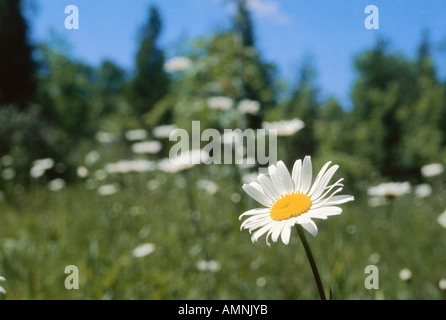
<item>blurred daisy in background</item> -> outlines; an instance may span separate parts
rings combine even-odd
[[[132,250],[132,255],[137,258],[141,258],[146,256],[150,254],[154,251],[156,246],[154,244],[150,243],[146,243],[138,246]]]
[[[303,121],[297,118],[290,120],[284,120],[273,122],[264,122],[262,123],[262,127],[267,130],[277,130],[277,136],[291,136],[293,135],[297,132],[305,127],[305,125]]]
[[[242,99],[238,104],[237,108],[241,113],[248,114],[257,114],[260,109],[260,104],[258,101],[246,99]]]
[[[409,281],[412,277],[412,273],[410,269],[406,268],[405,268],[401,270],[399,274],[399,278],[403,281]]]
[[[46,171],[54,167],[55,163],[54,159],[49,158],[45,158],[43,159],[39,159],[34,161],[30,170],[30,176],[34,178],[38,178],[44,175]]]
[[[326,219],[330,216],[339,214],[343,211],[338,205],[354,200],[352,195],[336,195],[343,189],[342,178],[333,184],[329,185],[331,179],[339,167],[337,164],[329,168],[331,161],[326,162],[312,184],[312,164],[310,156],[306,156],[303,161],[298,159],[294,164],[291,175],[282,161],[268,167],[269,176],[261,174],[257,177],[258,182],[253,182],[243,185],[243,190],[252,198],[265,207],[250,210],[242,214],[239,219],[245,216],[251,216],[241,224],[241,229],[248,229],[250,233],[256,230],[252,235],[253,242],[266,233],[266,244],[270,245],[268,240],[271,235],[272,242],[277,242],[279,235],[284,244],[288,244],[290,239],[291,227],[298,224],[315,237],[318,232],[317,226],[312,219]]]
[[[167,61],[164,65],[164,70],[169,73],[185,71],[186,70],[192,65],[192,63],[190,59],[186,57],[174,57]]]
[[[401,196],[410,193],[411,189],[411,187],[409,182],[390,182],[386,183],[382,183],[378,185],[369,188],[368,190],[368,194],[369,196],[380,197],[393,198]]]
[[[217,96],[215,97],[211,97],[207,99],[207,103],[209,107],[210,108],[216,110],[226,110],[230,109],[233,105],[233,101],[231,98],[222,96]]]
[[[148,133],[145,129],[134,129],[132,130],[127,130],[125,133],[125,138],[129,141],[135,141],[147,139]]]
[[[153,136],[158,139],[164,139],[169,138],[170,134],[176,129],[178,128],[176,125],[172,124],[168,124],[166,125],[161,125],[154,128],[152,132]]]
[[[6,291],[3,286],[0,286],[0,293],[6,294]],[[0,276],[0,281],[5,281],[6,279],[4,277]]]
[[[444,169],[444,168],[443,164],[439,163],[433,163],[424,166],[421,168],[421,172],[424,177],[431,177],[439,175],[443,173]]]
[[[437,221],[442,227],[446,228],[446,209],[443,213],[438,216]]]
[[[414,194],[416,198],[425,198],[431,195],[432,193],[432,188],[429,184],[423,183],[424,184],[420,184],[414,187]]]
[[[215,272],[219,271],[221,267],[219,262],[214,260],[201,260],[197,262],[196,266],[199,271],[206,271]]]
[[[132,144],[131,148],[132,150],[135,154],[155,154],[162,150],[162,144],[158,141],[145,141],[143,142],[139,142]]]

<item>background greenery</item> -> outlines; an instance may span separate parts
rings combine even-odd
[[[164,138],[161,153],[153,155],[133,154],[125,133],[132,129],[145,129],[153,141],[153,128],[169,123],[188,129],[192,120],[200,120],[202,129],[260,128],[263,121],[301,118],[306,127],[292,136],[279,138],[278,155],[291,169],[294,159],[312,155],[316,171],[328,160],[341,165],[337,176],[345,178],[345,193],[353,194],[356,200],[343,206],[343,214],[318,223],[319,235],[309,239],[325,285],[332,288],[335,299],[445,299],[446,291],[439,287],[439,281],[446,278],[446,232],[436,219],[446,208],[445,174],[430,178],[421,176],[421,167],[430,163],[446,163],[446,82],[436,74],[428,31],[422,36],[416,58],[411,59],[391,51],[388,40],[379,39],[374,46],[355,57],[354,65],[357,75],[351,91],[352,109],[347,110],[334,98],[321,99],[311,59],[303,61],[294,84],[284,83],[278,76],[273,63],[265,61],[256,46],[254,27],[244,1],[239,1],[232,28],[190,40],[181,53],[192,62],[186,71],[168,73],[164,67],[167,60],[158,40],[163,28],[162,14],[153,6],[148,8],[147,21],[142,24],[134,71],[124,70],[108,59],[97,69],[73,58],[68,51],[54,43],[30,44],[27,35],[29,31],[22,14],[21,1],[0,0],[0,61],[0,89],[0,274],[7,279],[1,283],[7,292],[4,299],[315,299],[317,294],[306,257],[295,233],[289,246],[274,243],[270,249],[262,240],[252,245],[248,232],[239,230],[238,215],[258,205],[242,192],[243,176],[257,171],[232,165],[197,166],[183,173],[167,173],[157,170],[141,173],[108,174],[104,169],[107,164],[124,159],[141,159],[155,162],[167,155],[171,144]],[[378,207],[369,206],[368,187],[385,181],[409,181],[413,186],[423,183],[431,184],[433,194],[420,199],[412,192]],[[207,99],[215,96],[229,97],[236,103],[244,99],[259,101],[262,109],[255,115],[213,110],[207,106]],[[64,268],[72,264],[80,268],[80,290],[66,290]],[[371,264],[379,266],[379,290],[368,290],[364,287],[365,267]],[[29,174],[35,159],[52,158],[56,164],[37,179]],[[154,252],[138,259],[131,251],[142,243],[155,244]],[[219,269],[215,271],[200,271],[196,264],[203,259],[218,261]],[[104,196],[97,192],[99,187],[108,184],[120,187],[115,194]],[[198,182],[204,179],[211,180],[218,186],[215,192],[203,190]],[[402,280],[398,274],[407,267],[412,273],[410,280]],[[56,179],[63,179],[63,188],[57,191],[49,186]],[[86,175],[77,176],[79,166],[86,169]]]

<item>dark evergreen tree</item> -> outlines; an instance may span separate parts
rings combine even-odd
[[[148,22],[141,27],[139,37],[139,48],[136,57],[136,73],[130,84],[128,95],[129,100],[137,116],[144,114],[150,111],[158,101],[166,95],[168,91],[169,83],[168,77],[164,69],[165,57],[163,52],[158,46],[158,41],[162,28],[162,21],[158,10],[154,5],[149,8]]]
[[[0,97],[0,104],[7,104],[14,103],[21,109],[25,108],[27,103],[32,99],[35,92],[36,85],[35,80],[35,73],[36,65],[32,58],[32,46],[29,41],[28,36],[28,27],[26,22],[22,13],[22,2],[18,0],[0,0]]]
[[[235,53],[234,62],[238,68],[237,72],[242,80],[238,89],[238,99],[248,99],[260,102],[262,106],[262,110],[256,115],[248,115],[248,121],[247,125],[252,128],[260,128],[265,108],[269,108],[275,105],[275,97],[272,83],[274,76],[273,68],[268,64],[262,61],[260,55],[255,49],[255,44],[254,27],[252,22],[251,15],[248,9],[246,0],[236,0],[237,12],[233,21],[233,27],[235,47]],[[256,70],[254,73],[251,68],[246,68],[248,60],[255,60]]]
[[[306,60],[303,64],[299,72],[298,82],[290,100],[286,106],[284,114],[286,119],[299,118],[305,123],[305,127],[299,131],[297,135],[292,137],[292,146],[293,146],[291,158],[302,158],[306,155],[314,155],[317,149],[317,145],[315,137],[315,122],[318,116],[318,109],[319,105],[318,98],[318,90],[315,84],[315,71],[310,60]]]

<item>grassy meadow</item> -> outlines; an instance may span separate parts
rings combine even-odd
[[[15,201],[0,201],[0,274],[7,279],[1,284],[7,292],[2,299],[317,299],[318,295],[311,270],[296,231],[292,230],[290,245],[286,246],[279,241],[268,247],[263,236],[254,245],[247,230],[240,231],[239,215],[245,211],[260,206],[243,192],[241,178],[248,171],[235,165],[198,165],[182,172],[168,173],[157,170],[139,173],[101,174],[106,158],[85,167],[89,174],[58,190],[50,190],[42,177],[29,188],[11,187]],[[318,266],[327,294],[331,287],[334,299],[445,299],[446,291],[440,289],[439,282],[446,277],[446,231],[436,220],[444,208],[446,192],[443,186],[444,176],[430,180],[435,190],[429,197],[419,198],[412,193],[395,198],[386,205],[374,207],[369,205],[367,191],[354,193],[355,201],[342,205],[343,214],[316,221],[320,233],[315,237],[307,236]],[[67,276],[64,272],[67,265],[77,265],[79,273],[79,289],[66,290],[64,283]],[[364,269],[369,265],[377,265],[379,272],[379,289],[367,289],[364,284],[368,274]],[[141,256],[135,256],[133,249],[149,242],[153,251]],[[98,193],[100,186],[110,184],[118,186],[112,193],[103,195]],[[114,147],[110,144],[95,152],[111,157]],[[210,270],[199,266],[202,261],[214,261]],[[409,280],[399,275],[403,269],[410,270]],[[213,182],[212,187],[203,188],[202,179]],[[342,177],[342,166],[334,178]],[[314,176],[321,167],[315,167]]]

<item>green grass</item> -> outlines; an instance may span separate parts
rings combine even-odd
[[[1,283],[8,293],[0,297],[6,299],[318,299],[319,297],[308,262],[296,231],[292,230],[291,243],[287,247],[280,242],[267,246],[263,237],[254,245],[247,230],[240,231],[239,215],[249,209],[260,206],[243,193],[237,175],[229,165],[199,166],[189,170],[189,182],[180,174],[153,172],[142,174],[131,174],[105,182],[120,182],[121,188],[116,195],[102,196],[95,191],[87,189],[81,180],[57,192],[50,191],[44,186],[37,185],[24,192],[19,191],[14,202],[0,201],[0,274],[7,279]],[[446,230],[437,223],[437,217],[445,208],[446,192],[434,189],[434,194],[425,200],[416,200],[410,195],[395,199],[390,206],[374,208],[368,207],[366,195],[355,194],[356,201],[342,205],[344,212],[340,215],[316,221],[320,232],[317,237],[307,236],[327,292],[331,287],[334,299],[445,299],[446,295],[438,286],[439,279],[446,278]],[[67,265],[76,265],[79,270],[79,290],[67,290],[63,284],[67,275],[64,271]],[[379,290],[366,290],[364,282],[368,274],[364,273],[366,266],[372,264],[379,268]],[[194,181],[205,178],[212,180],[219,185],[218,191],[211,195],[196,187]],[[216,272],[198,271],[196,264],[207,257],[220,262],[220,270]],[[153,243],[156,247],[153,253],[141,258],[132,256],[132,250],[142,243]],[[198,213],[190,214],[187,187],[192,192]],[[404,267],[412,270],[412,278],[408,281],[400,280],[399,273]],[[153,190],[147,189],[147,182],[154,179],[159,181],[159,187]],[[232,202],[234,192],[240,194],[241,202]]]

